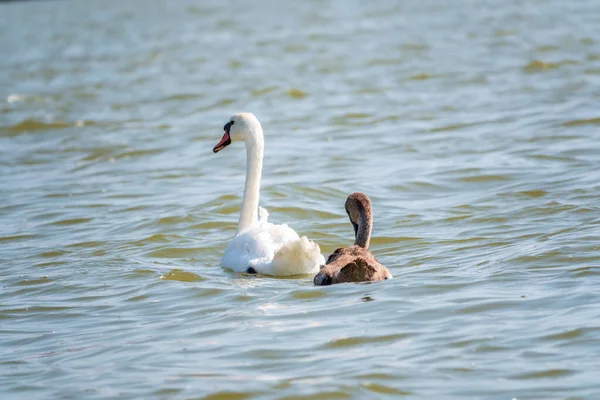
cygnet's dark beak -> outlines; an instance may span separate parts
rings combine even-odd
[[[351,223],[354,229],[355,234],[355,238],[357,237],[358,229],[358,224],[355,223],[355,222],[351,220]]]

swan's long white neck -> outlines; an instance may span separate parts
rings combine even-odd
[[[247,155],[247,171],[240,217],[237,231],[238,233],[246,227],[258,220],[258,212],[260,193],[260,187],[264,148],[264,141],[262,128],[258,125],[253,127],[249,132],[245,140]]]

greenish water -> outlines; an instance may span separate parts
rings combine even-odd
[[[600,399],[600,166],[600,9],[596,1],[388,1],[372,2],[308,1],[300,3],[132,1],[58,1],[4,3],[0,5],[0,393],[2,399],[40,398],[273,399],[393,398],[426,399]],[[279,279],[238,275],[219,268],[219,260],[236,227],[245,172],[244,148],[237,144],[216,155],[211,154],[231,113],[252,110],[264,124],[266,144],[261,199],[273,222],[286,223],[319,243],[325,256],[354,237],[343,208],[346,195],[358,189],[370,194],[375,212],[373,251],[396,278],[383,283],[313,287],[311,277]]]

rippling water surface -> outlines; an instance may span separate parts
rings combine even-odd
[[[133,1],[6,2],[0,5],[0,392],[2,398],[322,399],[349,398],[600,399],[600,167],[600,10],[596,1],[307,1],[303,2]],[[279,279],[234,274],[219,268],[219,259],[236,228],[245,173],[244,147],[237,143],[215,156],[212,151],[231,112],[252,110],[264,124],[266,147],[261,199],[273,222],[286,223],[319,243],[324,254],[353,241],[353,233],[342,206],[348,193],[359,190],[370,194],[376,214],[372,250],[396,278],[379,284],[349,284],[314,288],[310,277]]]

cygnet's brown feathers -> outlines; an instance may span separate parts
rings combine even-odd
[[[326,263],[313,280],[315,285],[327,285],[346,282],[355,282],[378,281],[392,278],[390,271],[378,261],[368,249],[372,225],[372,213],[370,200],[365,194],[357,192],[347,197],[345,207],[355,231],[356,240],[355,245],[345,248],[338,248],[328,258]]]

